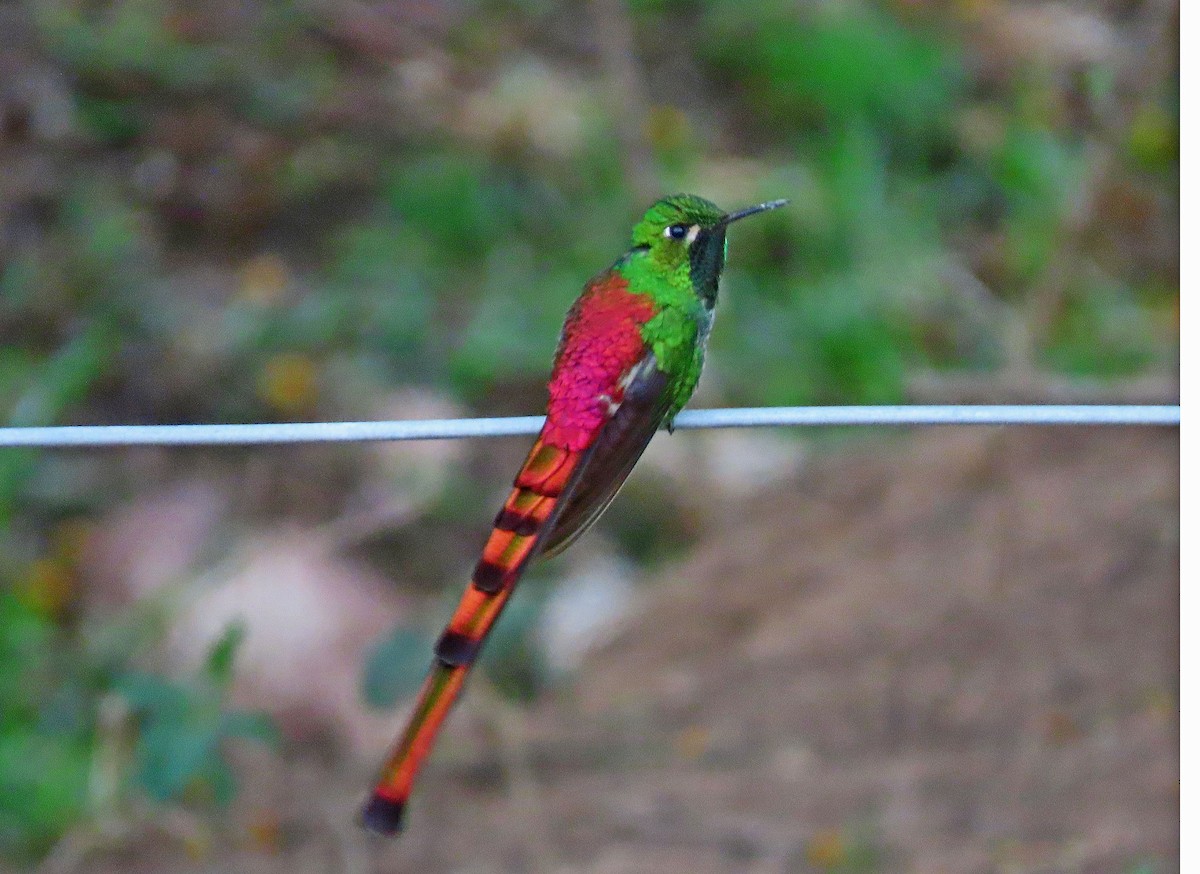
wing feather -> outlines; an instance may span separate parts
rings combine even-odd
[[[542,555],[551,556],[566,548],[592,525],[612,501],[663,421],[670,407],[669,378],[658,367],[653,353],[647,353],[631,371],[631,378],[618,408],[602,428],[592,448],[576,475],[576,479],[540,550]]]

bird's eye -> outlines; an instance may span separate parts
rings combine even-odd
[[[670,226],[666,229],[665,236],[675,240],[683,239],[687,234],[687,229],[684,225],[676,224]]]

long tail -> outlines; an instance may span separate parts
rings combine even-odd
[[[469,586],[435,647],[435,658],[407,727],[399,738],[361,815],[364,827],[381,834],[396,834],[402,827],[404,810],[416,776],[430,753],[441,726],[458,695],[471,666],[527,564],[552,526],[562,499],[585,454],[548,445],[539,437],[514,482],[514,488],[497,517]]]

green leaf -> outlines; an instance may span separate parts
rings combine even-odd
[[[83,127],[110,145],[118,145],[130,142],[143,132],[146,125],[143,109],[137,101],[96,98],[78,95],[76,108],[79,119]]]
[[[137,778],[139,783],[152,798],[163,801],[179,798],[194,780],[209,768],[218,751],[219,736],[214,725],[190,725],[164,721],[152,721],[144,725],[137,749]]]
[[[219,731],[223,737],[236,737],[257,741],[275,750],[280,746],[281,740],[280,732],[274,721],[268,714],[262,712],[237,710],[228,712],[222,715]]]
[[[84,812],[87,781],[90,767],[90,750],[86,743],[78,741],[64,743],[58,738],[48,737],[17,727],[6,727],[0,734],[0,777],[4,788],[0,793],[0,857],[9,859],[36,856],[46,851],[64,830]]]
[[[382,709],[392,707],[403,698],[415,693],[419,688],[430,663],[434,642],[432,637],[426,633],[407,626],[401,626],[374,646],[368,655],[364,667],[362,682],[363,697],[370,706]]]
[[[1147,310],[1138,305],[1130,289],[1115,283],[1091,283],[1075,291],[1064,304],[1055,323],[1044,354],[1055,368],[1064,372],[1106,377],[1114,377],[1135,374],[1153,362],[1156,354],[1161,355]]]
[[[850,4],[819,4],[811,14],[798,13],[793,4],[739,6],[731,4],[712,16],[707,44],[711,59],[740,76],[750,104],[784,129],[805,130],[796,120],[816,119],[836,125],[858,119],[868,119],[896,137],[916,141],[937,133],[956,101],[964,75],[956,52],[939,34],[903,24],[884,10]]]
[[[209,651],[204,668],[204,674],[220,687],[226,687],[231,679],[233,666],[238,650],[244,640],[246,632],[245,624],[240,621],[234,621],[227,626],[225,630]]]
[[[17,401],[10,414],[9,423],[14,426],[39,426],[52,424],[71,405],[82,399],[91,385],[106,369],[113,347],[113,333],[105,326],[93,323],[37,365],[35,373],[31,374],[26,391]]]
[[[146,673],[132,672],[119,677],[114,684],[114,690],[125,698],[132,710],[158,720],[168,719],[178,721],[183,719],[188,710],[188,702],[184,690],[177,685],[159,676]]]
[[[546,598],[541,588],[527,580],[509,603],[494,628],[480,658],[481,667],[498,691],[510,698],[521,701],[530,701],[548,684],[550,672],[541,655],[537,639]]]

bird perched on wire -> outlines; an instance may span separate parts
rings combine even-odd
[[[363,810],[362,821],[366,828],[386,835],[399,832],[413,783],[487,636],[532,557],[558,553],[588,528],[610,503],[656,431],[664,424],[669,428],[698,385],[727,251],[726,233],[731,223],[786,204],[780,199],[728,213],[701,197],[684,194],[664,198],[651,206],[633,229],[631,248],[610,267],[589,281],[566,317],[550,380],[546,421],[494,523],[468,587],[435,648],[435,658],[412,715]]]

